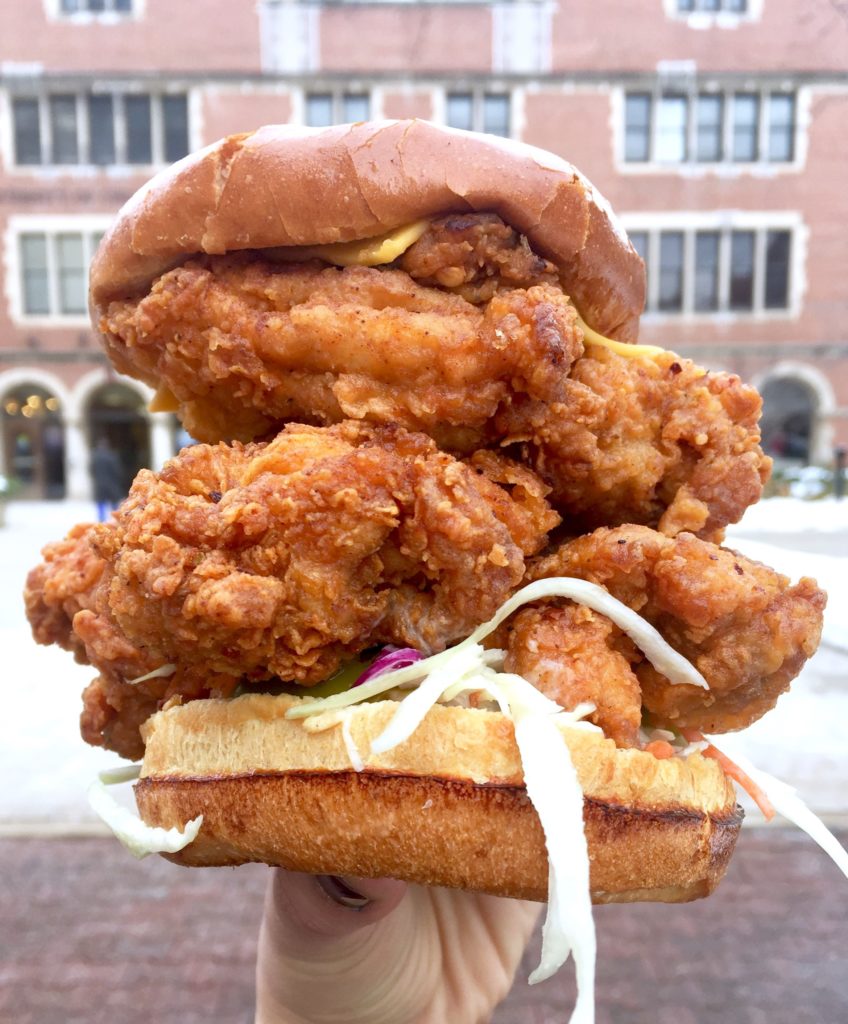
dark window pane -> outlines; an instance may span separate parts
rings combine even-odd
[[[688,12],[694,10],[694,0],[677,0],[677,10],[680,12]]]
[[[714,311],[718,309],[719,232],[697,232],[695,239],[695,276],[694,307],[696,311]]]
[[[471,93],[448,93],[446,107],[446,120],[448,125],[452,127],[467,130],[473,130],[473,98]]]
[[[23,311],[27,314],[45,314],[50,313],[46,235],[34,234],[21,234],[20,240],[21,292],[23,299]]]
[[[69,233],[56,235],[56,262],[58,277],[58,288],[60,312],[67,314],[77,314],[86,312],[86,294],[85,265],[82,235]]]
[[[83,9],[82,0],[61,0],[61,11],[64,13],[73,13]]]
[[[759,120],[759,98],[758,94],[735,93],[733,104],[733,143],[732,156],[734,161],[751,162],[757,159],[757,143]]]
[[[789,303],[789,273],[791,238],[790,231],[767,231],[766,246],[765,292],[765,307],[771,309],[787,308]]]
[[[119,12],[124,12],[128,13],[132,11],[132,0],[114,0],[114,9]]]
[[[505,94],[485,94],[483,98],[483,123],[482,128],[485,133],[508,137],[510,133],[510,97]]]
[[[720,9],[720,5],[719,0],[698,0],[698,9],[702,11],[715,12]]]
[[[367,121],[370,116],[370,97],[366,94],[347,94],[343,96],[342,104],[343,108],[342,113],[344,122],[356,122]]]
[[[795,99],[794,94],[772,94],[769,98],[769,120],[768,157],[769,161],[784,162],[791,162],[794,155]]]
[[[72,95],[54,95],[49,98],[49,104],[52,135],[52,144],[51,163],[58,164],[74,164],[78,162],[77,118],[76,113],[76,97]]]
[[[126,119],[127,141],[127,162],[131,164],[149,164],[153,163],[152,148],[151,119],[151,100],[149,96],[127,95],[124,99],[124,106]]]
[[[732,310],[751,310],[753,306],[754,256],[754,231],[733,231],[731,237],[731,259],[729,305]]]
[[[88,102],[90,145],[90,160],[92,164],[104,165],[116,163],[115,145],[113,97],[108,95],[89,95]]]
[[[649,273],[648,260],[648,253],[649,237],[647,232],[641,231],[632,231],[628,233],[630,241],[636,251],[642,259],[645,264],[647,277]],[[650,294],[650,288],[649,286],[646,293]]]
[[[747,0],[724,0],[724,9],[731,12],[739,13],[743,13],[747,11]]]
[[[15,162],[19,165],[41,164],[41,139],[39,113],[39,101],[35,99],[13,99],[13,107]]]
[[[625,162],[644,162],[650,160],[651,95],[646,93],[630,93],[626,95],[625,108]]]
[[[188,120],[187,97],[184,95],[162,96],[162,105],[164,128],[164,154],[166,162],[171,162],[181,159],[189,152],[188,133]]]
[[[723,98],[720,94],[700,94],[697,101],[697,143],[696,160],[706,162],[719,162],[722,158]]]
[[[305,122],[308,126],[322,127],[334,124],[333,105],[333,98],[331,93],[310,93],[306,95]]]
[[[678,311],[682,309],[683,289],[683,241],[684,237],[682,232],[662,232],[660,236],[660,255],[658,308],[662,311]]]
[[[88,10],[92,12],[99,13],[104,11],[106,7],[105,0],[87,0],[86,5]]]
[[[688,104],[687,97],[678,95],[662,96],[659,103],[656,150],[656,159],[661,162],[678,163],[685,161],[687,156],[687,114]]]

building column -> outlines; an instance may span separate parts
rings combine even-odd
[[[173,457],[173,439],[171,417],[169,413],[151,413],[149,417],[151,434],[151,468],[158,472],[166,461]]]
[[[92,500],[92,485],[89,468],[90,453],[83,421],[79,418],[65,419],[65,459],[66,489],[67,497],[76,500]]]

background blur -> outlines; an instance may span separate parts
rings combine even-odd
[[[21,609],[20,590],[41,546],[94,514],[89,456],[102,437],[119,456],[125,490],[140,466],[157,466],[190,440],[169,414],[147,412],[150,390],[108,368],[86,314],[87,266],[99,238],[123,202],[158,169],[223,135],[275,122],[318,126],[352,120],[415,117],[518,139],[551,150],[574,162],[612,202],[648,267],[648,299],[641,338],[755,382],[764,396],[763,437],[777,467],[769,494],[728,536],[734,546],[792,575],[815,574],[831,594],[822,649],[772,715],[728,744],[799,787],[811,804],[838,824],[848,821],[848,502],[839,500],[836,468],[848,445],[848,8],[844,0],[449,0],[323,0],[0,0],[0,514],[1,642],[6,664],[0,756],[0,837],[22,836],[49,893],[67,864],[88,862],[66,839],[45,852],[37,837],[99,833],[84,796],[86,782],[115,756],[84,746],[78,735],[79,694],[91,675],[60,650],[34,648]],[[0,1021],[132,1020],[130,996],[104,1016],[55,994],[76,991],[69,980],[49,989],[37,1008],[31,979],[0,956]],[[691,1021],[839,1022],[848,1019],[848,994],[843,985],[806,1018],[790,997],[769,996],[769,1018],[711,1004]],[[537,999],[498,1018],[504,1022],[562,1020],[562,999]],[[820,970],[847,946],[843,937],[804,954]],[[17,910],[12,893],[0,907],[0,949],[5,926],[36,920]],[[813,906],[840,877],[810,854],[823,882],[811,884]],[[603,1019],[639,1024],[642,1010],[625,1002]],[[29,1004],[1,994],[7,978],[27,981]],[[242,945],[241,991],[249,992],[250,937]],[[784,964],[774,969],[774,982],[806,984]],[[161,864],[178,905],[183,875]],[[203,1019],[236,1019],[215,1003]],[[64,962],[71,978],[81,968],[73,949]],[[189,1006],[177,1018],[160,1009],[155,1019],[194,1020]],[[136,885],[165,885],[146,868]],[[665,1021],[661,1004],[644,1020]],[[773,845],[760,848],[766,873]],[[634,944],[620,952],[632,968]],[[749,991],[746,1007],[766,1005]],[[674,1024],[690,1020],[677,1005]],[[148,902],[139,919],[156,919]]]

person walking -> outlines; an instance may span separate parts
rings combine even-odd
[[[122,468],[118,455],[111,447],[107,438],[100,437],[97,442],[91,458],[90,468],[98,514],[98,522],[104,522],[107,517],[107,511],[113,511],[125,496],[125,491]]]

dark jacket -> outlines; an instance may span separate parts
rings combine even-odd
[[[97,502],[119,503],[126,495],[122,467],[118,456],[112,449],[99,447],[94,450],[91,458],[90,469],[94,487],[94,497]]]

